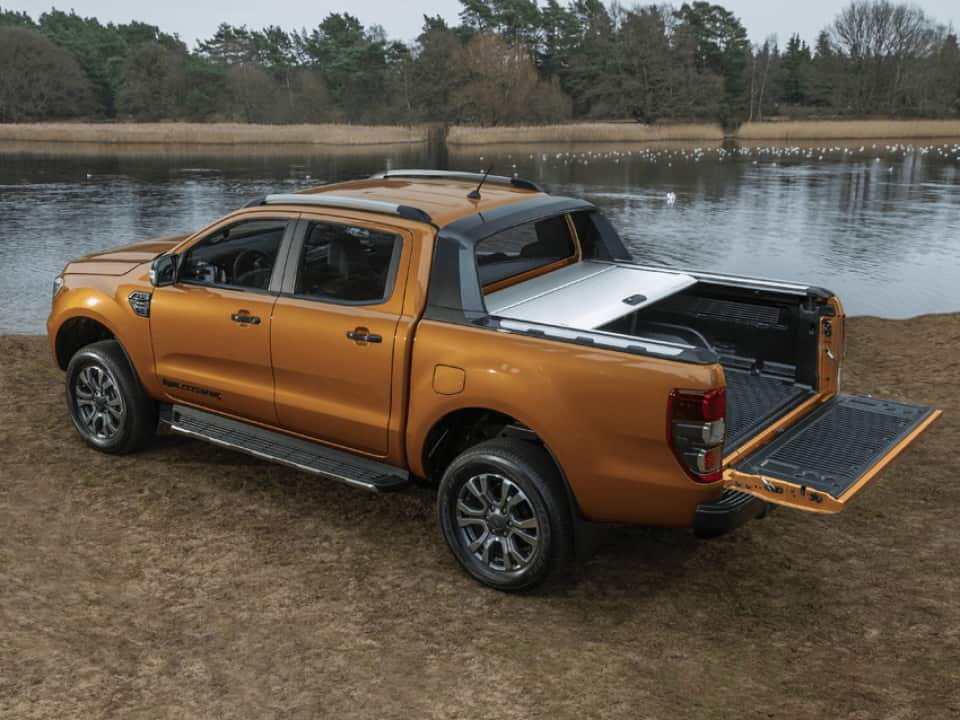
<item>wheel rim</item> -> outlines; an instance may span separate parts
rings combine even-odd
[[[74,395],[78,420],[93,437],[102,440],[111,440],[121,431],[126,415],[126,408],[118,385],[114,377],[106,368],[96,365],[89,365],[80,371],[74,385]]]
[[[532,563],[540,547],[542,534],[534,506],[520,487],[508,478],[494,473],[484,473],[470,477],[459,491],[456,507],[456,520],[464,545],[474,558],[488,568],[498,572],[521,572]]]

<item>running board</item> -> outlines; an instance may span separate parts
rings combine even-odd
[[[409,482],[409,473],[393,466],[316,443],[197,409],[178,405],[165,405],[161,410],[161,420],[173,431],[260,458],[373,491],[396,490]]]

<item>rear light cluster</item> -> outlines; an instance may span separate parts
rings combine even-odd
[[[716,482],[722,478],[723,447],[725,436],[725,417],[726,405],[725,390],[722,388],[705,392],[674,390],[670,396],[668,406],[668,440],[674,453],[682,466],[694,481],[705,483]]]

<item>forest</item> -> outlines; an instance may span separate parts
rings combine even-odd
[[[212,36],[190,47],[178,36],[146,23],[113,24],[54,9],[35,17],[0,7],[0,123],[71,120],[309,123],[528,125],[590,119],[644,122],[709,121],[728,127],[773,116],[799,118],[886,117],[960,118],[960,52],[956,33],[913,5],[880,0],[854,0],[826,23],[812,46],[795,34],[781,46],[776,37],[754,44],[740,20],[723,6],[706,2],[626,7],[594,0],[573,0],[565,5],[555,0],[463,0],[457,26],[425,15],[421,33],[411,44],[391,39],[380,25],[366,27],[348,12],[329,14],[317,27],[288,30],[274,26],[257,29],[223,23]]]

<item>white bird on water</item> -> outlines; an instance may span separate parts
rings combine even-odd
[[[676,200],[676,195],[673,191],[666,193],[666,202],[669,206],[675,204]]]

